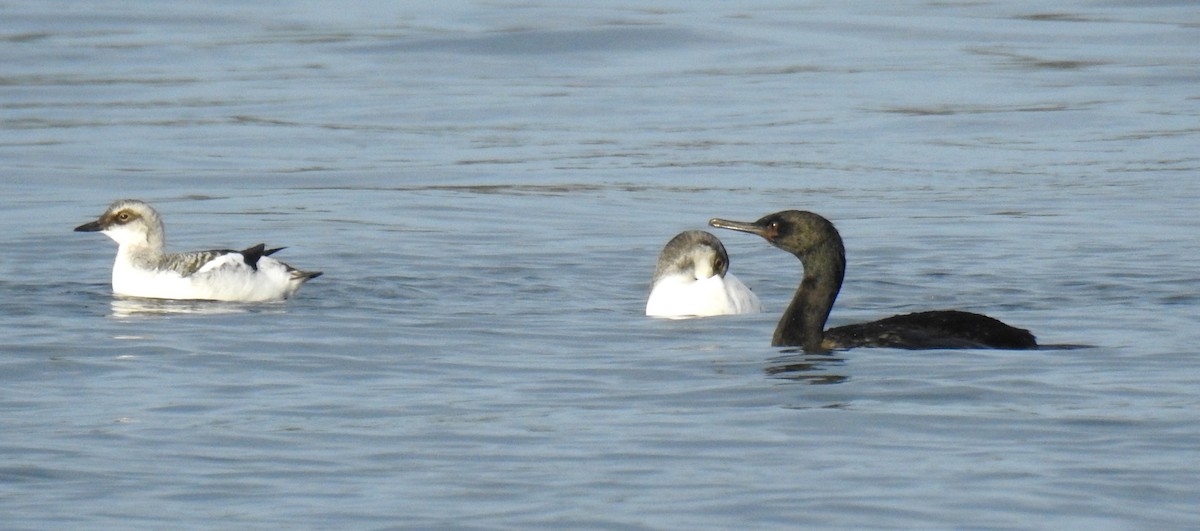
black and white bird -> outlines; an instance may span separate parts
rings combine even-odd
[[[646,307],[646,315],[656,317],[684,318],[734,314],[758,313],[764,310],[758,297],[729,271],[729,258],[723,245],[717,237],[708,232],[694,230],[682,232],[669,241],[660,254],[652,280],[652,286]]]
[[[165,232],[163,223],[157,211],[143,201],[127,199],[114,202],[97,220],[74,228],[78,232],[101,232],[118,243],[118,249],[112,272],[112,287],[115,294],[126,296],[165,299],[211,300],[249,302],[277,301],[291,297],[304,283],[322,273],[301,271],[268,256],[282,249],[267,249],[261,244],[239,251],[229,250],[213,250],[178,253],[165,253]]]

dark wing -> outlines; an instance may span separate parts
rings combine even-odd
[[[825,338],[834,348],[881,347],[916,349],[969,348],[1032,349],[1038,347],[1035,338],[1029,331],[1011,326],[988,316],[968,312],[952,311],[929,311],[894,316],[876,321],[833,328],[826,331]]]
[[[271,254],[265,251],[265,244],[261,243],[238,252],[242,254],[244,262],[253,269],[256,271],[258,262],[264,255]],[[277,250],[273,250],[270,252],[274,252]]]

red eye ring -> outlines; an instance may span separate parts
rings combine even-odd
[[[765,231],[763,231],[762,236],[769,241],[774,241],[779,235],[780,223],[778,221],[770,223]]]

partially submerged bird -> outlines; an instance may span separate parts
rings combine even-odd
[[[729,263],[727,252],[718,238],[706,231],[684,231],[669,241],[660,254],[652,280],[652,287],[646,308],[646,316],[679,318],[762,312],[762,304],[755,294],[728,271]]]
[[[772,346],[801,346],[807,353],[859,347],[884,347],[918,349],[957,348],[1037,349],[1036,339],[1029,331],[1011,326],[988,316],[960,311],[928,311],[895,316],[872,322],[850,325],[823,330],[842,283],[845,269],[844,245],[838,231],[826,218],[812,212],[789,210],[768,215],[754,222],[740,222],[713,218],[709,224],[714,227],[757,234],[773,245],[798,257],[803,265],[803,279],[775,331]]]
[[[127,296],[166,299],[192,299],[253,302],[280,300],[290,297],[308,280],[320,276],[321,272],[303,272],[268,256],[283,248],[267,249],[261,244],[239,251],[229,250],[213,250],[178,253],[165,253],[165,230],[159,214],[145,202],[128,199],[115,201],[97,220],[74,228],[78,232],[100,232],[117,242],[119,246],[112,273],[112,287],[115,294]]]

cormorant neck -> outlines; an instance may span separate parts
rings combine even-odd
[[[845,266],[844,248],[839,236],[834,233],[831,238],[826,238],[812,248],[796,255],[802,262],[804,276],[790,304],[779,323],[772,339],[772,346],[801,346],[807,352],[824,352],[829,350],[823,346],[825,324],[843,281]]]

